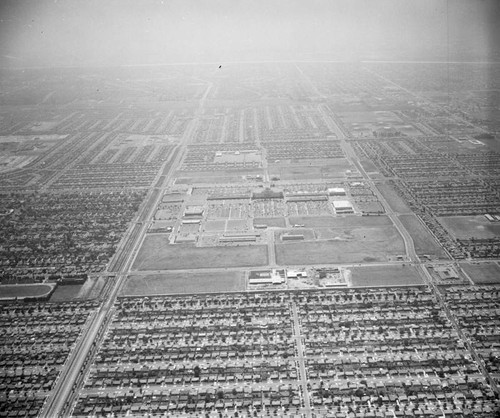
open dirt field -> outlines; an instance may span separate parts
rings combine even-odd
[[[302,265],[371,262],[387,261],[390,256],[404,254],[404,242],[395,227],[391,226],[383,227],[361,228],[353,228],[338,230],[338,234],[335,239],[319,241],[276,243],[276,254],[278,264],[287,265]]]
[[[424,284],[423,280],[414,266],[402,266],[396,265],[394,266],[381,266],[357,267],[351,268],[351,280],[353,286],[388,286]]]
[[[431,234],[419,220],[416,215],[400,215],[399,218],[405,228],[411,236],[413,240],[416,252],[419,255],[427,254],[442,259],[447,259],[449,258],[446,253]]]
[[[168,294],[216,292],[241,291],[245,291],[245,280],[243,272],[193,273],[172,273],[148,275],[144,276],[140,275],[129,276],[124,288],[121,293],[124,296],[142,296]]]
[[[205,231],[214,232],[212,231],[221,232],[225,232],[226,222],[225,220],[209,220],[205,222],[204,227]]]
[[[371,160],[360,160],[360,163],[365,171],[368,172],[378,172],[378,168],[375,165]]]
[[[246,221],[248,220],[242,220],[232,219],[234,220],[229,220],[227,221],[226,230],[229,231],[241,231],[248,230],[249,228],[249,222]]]
[[[63,302],[75,300],[78,296],[83,286],[84,285],[65,285],[63,286],[58,286],[56,290],[53,293],[50,298],[50,302]]]
[[[17,285],[0,285],[0,299],[5,298],[11,298],[40,297],[48,294],[53,290],[53,286],[45,284],[21,284]]]
[[[479,239],[486,239],[493,238],[496,236],[500,236],[500,222],[494,223],[488,221],[484,216],[480,215],[481,216],[462,216],[440,217],[438,219],[442,224],[455,238],[462,239],[469,239],[473,237]]]
[[[292,165],[291,163],[285,166],[276,166],[270,165],[268,170],[270,177],[276,176],[283,180],[306,180],[322,178],[321,166],[305,165]]]
[[[304,225],[305,228],[320,228],[324,227],[335,228],[376,227],[392,226],[391,220],[386,216],[340,216],[336,217],[330,216],[304,217],[298,216],[300,217],[289,217],[289,221],[291,225]]]
[[[372,111],[368,112],[344,112],[340,114],[340,118],[341,118],[355,137],[369,137],[373,136],[373,131],[382,127],[389,126],[394,128],[403,134],[417,136],[422,135],[422,133],[412,125],[404,122],[396,115],[392,112],[388,111]]]
[[[385,212],[385,208],[383,206],[380,202],[369,201],[367,202],[356,202],[356,204],[359,210],[365,213],[378,213],[380,212],[384,213]]]
[[[242,177],[238,175],[232,176],[219,176],[221,177],[214,176],[208,177],[202,176],[198,176],[184,177],[184,176],[176,178],[175,183],[176,185],[185,184],[190,185],[195,184],[218,183],[218,184],[225,183],[238,183],[242,182]]]
[[[267,265],[268,261],[267,246],[259,245],[216,247],[196,247],[189,245],[183,245],[179,244],[171,245],[168,244],[168,238],[161,235],[152,235],[146,237],[133,266],[133,270],[168,270],[214,268],[247,267]]]
[[[497,263],[493,262],[480,263],[476,264],[472,264],[464,262],[460,264],[461,267],[476,284],[500,284],[500,267]]]
[[[353,168],[352,167],[347,159],[343,158],[335,158],[324,162],[316,160],[304,160],[300,161],[292,160],[286,163],[282,162],[278,164],[269,163],[268,172],[271,177],[275,175],[280,177],[281,180],[300,180],[328,178],[343,178],[345,171]]]
[[[397,193],[391,186],[385,183],[376,183],[377,188],[388,203],[393,211],[397,213],[411,213],[411,210],[401,197]]]
[[[245,183],[244,176],[249,175],[259,175],[263,176],[264,172],[260,169],[254,170],[245,169],[245,170],[225,171],[177,171],[175,175],[176,179],[174,184],[187,184],[191,185],[196,183],[200,184],[213,183],[217,184],[232,183]]]

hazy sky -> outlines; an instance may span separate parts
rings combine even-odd
[[[493,54],[498,46],[498,34],[494,30],[500,19],[500,1],[495,0],[137,0],[0,0],[0,58],[2,66],[72,66],[140,64],[193,61],[213,61],[295,59],[367,59],[456,58],[457,52],[471,59],[480,59]]]

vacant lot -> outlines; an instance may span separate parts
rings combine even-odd
[[[389,111],[377,111],[373,112],[344,112],[339,115],[341,119],[343,119],[348,128],[355,137],[369,137],[373,136],[373,131],[380,128],[382,126],[389,126],[393,127],[405,135],[418,136],[422,135],[422,133],[412,125],[405,124],[397,115]]]
[[[427,254],[442,259],[447,259],[449,258],[446,253],[426,228],[419,220],[416,215],[400,215],[399,218],[405,228],[411,236],[414,242],[415,250],[418,255],[422,255]]]
[[[365,202],[359,201],[361,202],[356,202],[356,204],[360,211],[364,213],[370,213],[374,214],[379,213],[384,213],[385,209],[381,203],[377,201],[369,201]]]
[[[221,232],[225,231],[226,221],[224,220],[207,220],[205,223],[204,227],[205,231],[217,231]]]
[[[409,213],[412,211],[409,207],[405,202],[397,193],[391,186],[385,183],[377,183],[376,186],[391,208],[394,212],[401,213]]]
[[[259,218],[254,218],[253,221],[253,225],[266,225],[269,227],[274,227],[285,228],[286,226],[285,218],[271,218],[261,217]]]
[[[337,229],[335,239],[320,241],[294,242],[280,243],[276,244],[277,263],[285,265],[300,265],[373,262],[386,261],[391,256],[404,254],[404,242],[395,227],[386,226],[384,227]]]
[[[271,164],[269,167],[269,173],[270,177],[277,176],[282,180],[297,180],[318,179],[322,178],[322,173],[321,166],[309,165],[298,165],[290,163],[285,166],[275,166]]]
[[[259,169],[254,170],[248,169],[243,170],[225,171],[216,170],[218,171],[199,171],[195,172],[177,171],[176,176],[175,184],[187,184],[191,185],[196,183],[201,184],[212,183],[216,184],[231,183],[242,183],[242,177],[246,175],[259,175],[263,176],[263,171]]]
[[[341,216],[337,217],[329,216],[307,217],[289,217],[289,221],[291,225],[303,225],[307,228],[319,228],[323,227],[336,228],[375,227],[392,226],[392,221],[386,216]]]
[[[402,266],[396,265],[394,266],[375,266],[355,267],[351,269],[351,281],[353,286],[386,286],[409,285],[414,285],[425,284],[415,267],[411,266]]]
[[[490,222],[483,216],[453,216],[449,217],[439,217],[438,219],[442,224],[455,238],[462,239],[468,239],[472,238],[483,239],[488,239],[496,236],[500,236],[500,223],[494,223]]]
[[[78,296],[83,286],[84,285],[66,285],[62,286],[58,286],[51,296],[50,298],[50,302],[63,302],[75,300]]]
[[[460,264],[461,267],[476,284],[487,284],[491,283],[495,284],[500,283],[500,266],[494,262],[489,262],[476,264],[464,263],[466,262]]]
[[[53,287],[52,285],[42,284],[20,284],[18,285],[0,285],[0,299],[5,298],[12,298],[39,297],[47,295],[52,291]]]
[[[242,231],[247,230],[249,229],[248,225],[247,220],[241,219],[231,219],[227,221],[227,228],[226,226],[227,231]]]
[[[278,164],[269,164],[268,170],[271,177],[274,176],[279,176],[281,180],[298,180],[330,178],[343,178],[346,170],[352,169],[352,167],[348,160],[344,158],[336,158],[334,159],[326,160],[322,159],[310,160],[292,160],[282,161]]]
[[[245,280],[243,272],[195,273],[171,273],[158,274],[142,276],[140,275],[129,276],[122,292],[122,296],[143,296],[167,294],[190,293],[222,292],[235,291],[245,291]]]
[[[168,245],[168,238],[161,235],[153,235],[146,237],[133,266],[133,270],[169,270],[232,267],[263,266],[268,264],[267,246],[259,245],[216,247],[196,247],[189,245]]]
[[[178,231],[178,235],[191,234],[197,234],[200,228],[200,225],[198,224],[181,224]]]
[[[378,172],[379,170],[371,160],[360,160],[360,163],[365,171],[368,172]]]
[[[167,210],[159,209],[161,210],[157,210],[154,216],[154,219],[157,220],[168,220],[175,219],[179,217],[179,214],[173,214],[171,210]]]
[[[150,229],[154,229],[172,227],[172,229],[175,225],[177,223],[173,220],[166,221],[162,220],[160,221],[156,220],[154,221],[153,221],[151,226]]]

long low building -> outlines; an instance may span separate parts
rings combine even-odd
[[[255,271],[251,271],[249,275],[249,279],[248,284],[250,285],[275,284],[281,284],[285,282],[285,270],[270,269],[272,270]]]
[[[249,278],[249,285],[253,285],[272,284],[280,284],[284,282],[284,281],[285,280],[278,276],[272,276],[268,277],[261,277]]]
[[[327,201],[328,197],[325,195],[305,195],[301,196],[295,196],[287,197],[286,201],[289,202],[297,202],[318,201]]]
[[[219,238],[219,242],[255,242],[257,238],[254,236],[234,236],[228,237],[224,236]]]
[[[286,272],[287,279],[288,278],[307,278],[308,276],[307,272],[306,270],[302,270],[288,269]]]
[[[251,233],[226,233],[221,237],[219,238],[219,242],[252,242],[256,241],[259,236],[260,238],[260,233],[253,233],[249,232]]]
[[[184,212],[184,216],[187,217],[202,217],[204,212],[204,208],[201,206],[187,206]]]
[[[331,196],[346,196],[346,192],[344,188],[339,187],[336,187],[332,188],[328,188],[328,194]]]
[[[281,238],[283,241],[300,240],[304,240],[304,235],[302,234],[285,234],[281,236]]]
[[[354,212],[352,204],[349,201],[345,200],[340,200],[338,201],[333,201],[332,204],[336,213],[340,214],[347,213],[352,213]]]

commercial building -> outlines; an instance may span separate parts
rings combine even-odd
[[[227,243],[246,242],[255,242],[260,235],[259,233],[253,233],[249,232],[251,233],[240,233],[234,234],[230,233],[226,233],[221,237],[219,238],[219,242]]]
[[[288,278],[292,278],[296,279],[301,278],[307,278],[308,276],[307,272],[306,270],[302,270],[288,269],[286,272],[286,277]]]
[[[270,270],[251,271],[249,274],[249,278],[248,285],[259,285],[270,284],[277,285],[281,284],[285,282],[285,271],[283,270],[272,269]]]
[[[204,208],[201,206],[187,206],[184,212],[184,216],[187,217],[202,217],[204,212]]]
[[[335,212],[335,213],[339,214],[354,213],[354,211],[352,205],[349,201],[345,200],[340,200],[338,201],[334,201],[332,202]]]
[[[199,219],[183,219],[182,222],[182,224],[186,225],[193,224],[200,224],[201,222],[201,220]]]

